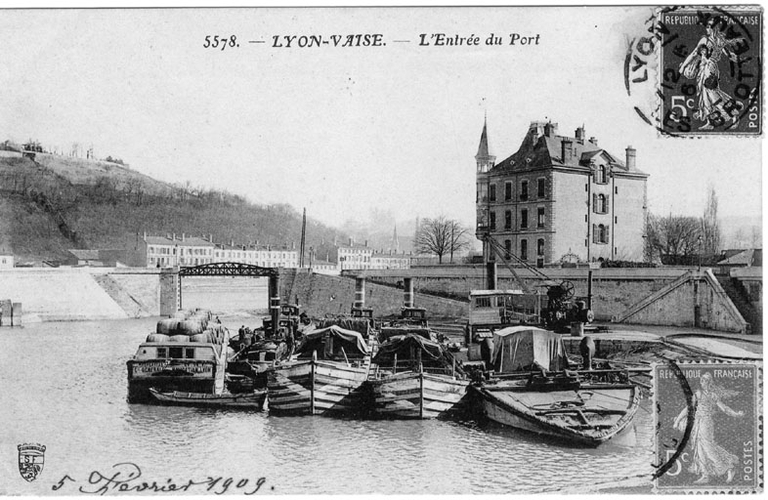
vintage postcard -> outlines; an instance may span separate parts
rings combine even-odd
[[[753,4],[698,6],[455,6],[0,9],[0,400],[0,496],[502,494],[734,494],[763,492],[762,153],[765,115],[763,7]]]

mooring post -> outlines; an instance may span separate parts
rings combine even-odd
[[[279,276],[276,271],[275,274],[269,276],[269,281],[268,285],[269,291],[270,314],[272,325],[272,337],[276,338],[279,331],[280,300]]]
[[[414,307],[414,293],[413,278],[407,276],[404,280],[404,307],[409,308]]]

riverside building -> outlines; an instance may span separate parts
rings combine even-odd
[[[559,135],[557,123],[532,122],[517,152],[497,163],[489,150],[487,124],[484,124],[476,159],[477,195],[476,199],[477,223],[476,236],[482,240],[486,237],[494,239],[503,250],[503,259],[514,261],[513,255],[529,264],[540,267],[568,263],[614,260],[642,261],[643,257],[648,175],[636,167],[636,149],[628,145],[622,158],[601,148],[594,136],[587,140],[584,126],[577,128],[573,137]],[[483,251],[486,260],[498,260],[497,256],[484,240]]]
[[[254,265],[262,267],[298,267],[298,251],[287,247],[275,247],[255,244],[237,245],[232,240],[228,243],[214,243],[212,237],[196,237],[187,235],[183,233],[179,236],[175,234],[170,234],[163,236],[153,236],[145,233],[142,238],[137,238],[137,252],[141,265],[148,267],[159,267],[192,266],[221,262],[234,262]]]

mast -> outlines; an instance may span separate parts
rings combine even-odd
[[[305,243],[306,231],[306,208],[304,208],[303,211],[302,225],[301,238],[300,249],[299,264],[299,268],[303,268],[304,266]]]

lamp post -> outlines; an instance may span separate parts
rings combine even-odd
[[[701,262],[702,242],[702,237],[700,234],[697,239],[698,245],[698,271],[701,272]]]

